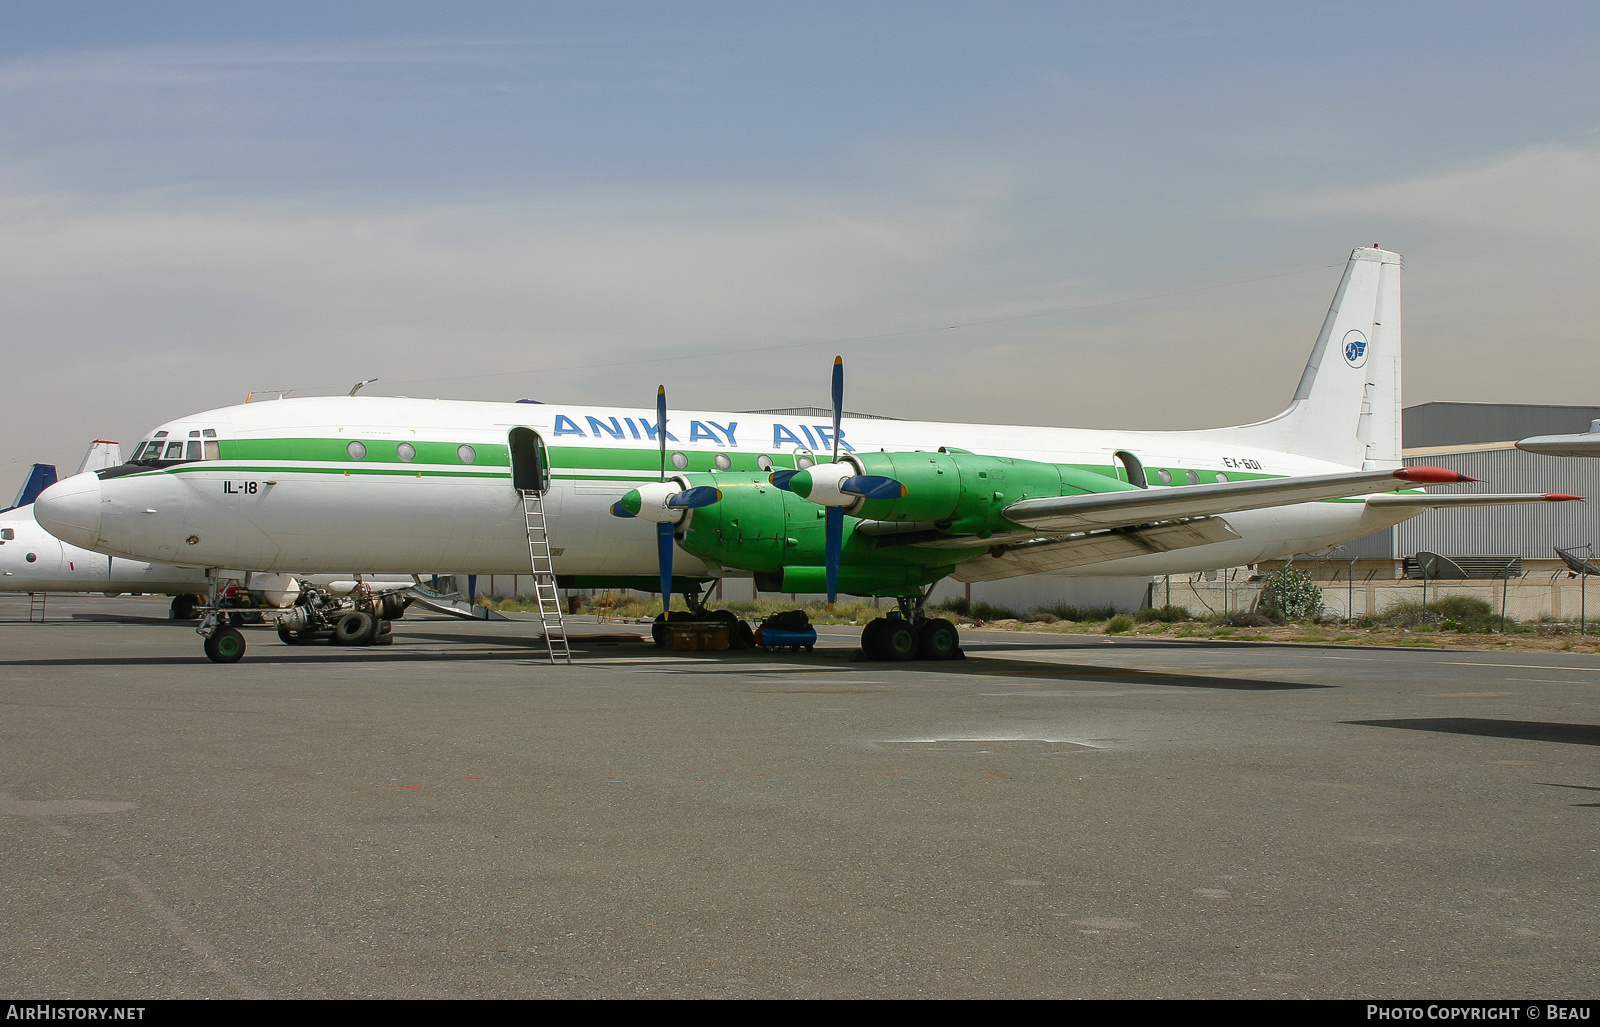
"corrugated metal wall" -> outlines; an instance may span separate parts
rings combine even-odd
[[[1482,484],[1460,487],[1459,491],[1520,492],[1565,492],[1589,497],[1590,502],[1528,505],[1428,511],[1395,527],[1396,555],[1402,557],[1424,550],[1449,555],[1516,555],[1536,559],[1555,559],[1554,546],[1570,547],[1592,542],[1600,546],[1600,459],[1548,457],[1511,448],[1438,455],[1405,459],[1407,465],[1425,464],[1458,470],[1479,479]]]

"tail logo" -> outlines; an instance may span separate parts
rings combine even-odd
[[[1342,354],[1347,364],[1353,368],[1360,368],[1365,365],[1369,346],[1368,340],[1360,330],[1351,330],[1345,334],[1342,346]]]

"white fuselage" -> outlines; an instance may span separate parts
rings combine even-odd
[[[294,573],[405,572],[421,566],[484,574],[529,573],[529,556],[521,501],[508,466],[508,433],[517,426],[533,429],[548,447],[551,478],[544,504],[558,574],[651,575],[657,571],[656,536],[649,523],[612,516],[608,510],[628,489],[661,477],[652,410],[356,397],[278,400],[219,409],[163,424],[164,439],[180,440],[205,432],[220,445],[200,460],[101,480],[87,473],[60,483],[41,498],[41,520],[63,539],[118,557],[232,570]],[[846,418],[843,439],[857,451],[957,448],[982,454],[1075,464],[1118,477],[1117,450],[1133,452],[1146,468],[1152,488],[1182,488],[1187,482],[1325,473],[1351,468],[1295,454],[1246,448],[1224,431],[1142,432]],[[1240,539],[1086,566],[1074,573],[1105,575],[1181,573],[1245,564],[1331,546],[1398,523],[1416,510],[1372,508],[1358,500],[1310,503],[1227,515]],[[685,411],[669,415],[668,473],[786,467],[829,456],[829,426],[804,417]],[[681,551],[677,574],[718,574]]]

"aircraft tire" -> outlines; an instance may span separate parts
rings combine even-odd
[[[866,660],[881,660],[889,658],[881,651],[881,640],[882,634],[888,623],[886,618],[880,617],[870,620],[863,630],[861,637],[861,648]]]
[[[244,637],[239,631],[233,628],[219,628],[205,639],[203,648],[207,658],[216,663],[234,663],[242,659],[246,648]]]
[[[947,660],[952,658],[959,647],[959,636],[955,625],[949,621],[941,618],[925,621],[917,630],[917,658],[927,660]]]
[[[182,621],[194,619],[197,603],[195,595],[181,594],[173,597],[170,608],[170,619]]]
[[[377,638],[379,621],[369,611],[357,610],[346,614],[337,621],[330,642],[335,645],[358,646],[370,645]]]
[[[918,648],[916,631],[903,621],[888,622],[880,638],[879,645],[885,659],[895,662],[909,661],[916,657]]]
[[[651,632],[655,646],[659,648],[666,648],[670,639],[668,624],[671,621],[679,621],[694,620],[693,615],[686,611],[679,611],[675,610],[657,616],[653,622]]]
[[[314,639],[306,632],[295,631],[280,625],[276,629],[280,641],[287,645],[303,645],[311,643]]]

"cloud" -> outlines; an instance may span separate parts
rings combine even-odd
[[[1477,167],[1350,191],[1327,193],[1298,198],[1278,208],[1289,214],[1374,216],[1417,222],[1476,239],[1565,240],[1591,252],[1600,250],[1600,149],[1547,143]]]

